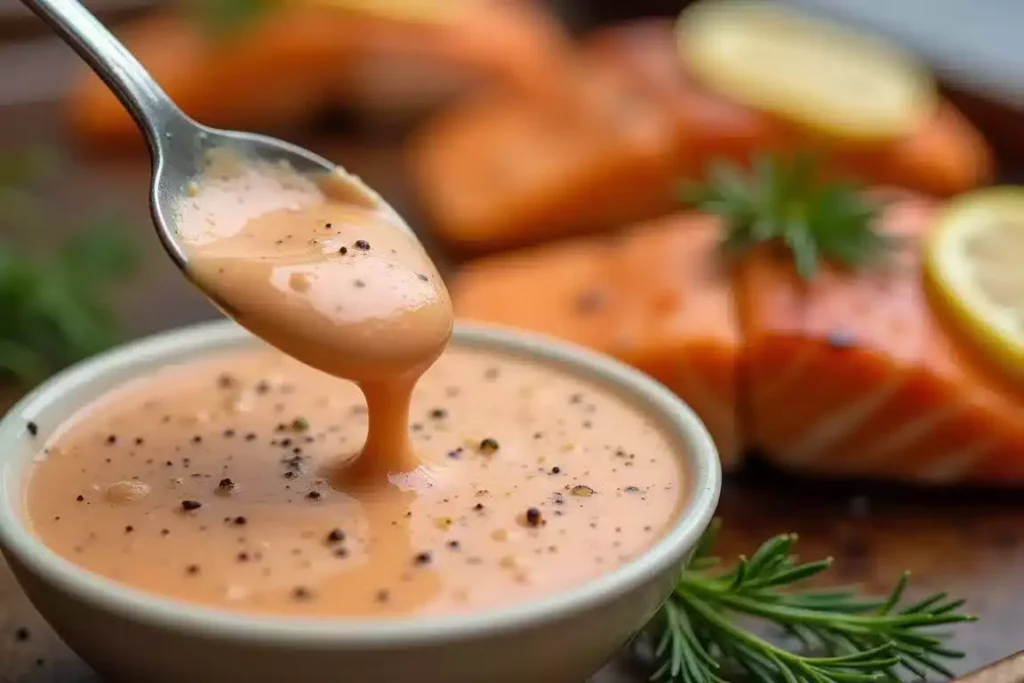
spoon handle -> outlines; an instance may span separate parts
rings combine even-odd
[[[185,116],[138,61],[78,0],[22,0],[23,4],[51,26],[59,36],[75,50],[120,99],[144,133],[151,148],[155,152],[162,132],[175,123],[188,120]]]

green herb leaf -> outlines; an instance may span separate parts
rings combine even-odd
[[[280,4],[280,0],[193,0],[191,4],[195,15],[208,33],[218,38],[226,38],[234,36],[248,28],[253,24],[263,19]]]
[[[65,244],[50,247],[47,252],[37,253],[0,243],[0,380],[6,375],[29,387],[67,365],[104,349],[118,341],[119,330],[108,299],[111,284],[132,274],[138,259],[134,247],[120,228],[120,222],[110,215],[86,220]],[[0,176],[0,224],[41,229],[54,220],[46,204],[33,191],[34,174],[14,173]],[[0,158],[0,168],[26,168],[23,164]],[[17,206],[12,209],[11,198],[17,197]]]
[[[797,591],[794,585],[829,568],[831,559],[800,564],[792,553],[797,539],[793,534],[778,536],[764,543],[749,559],[741,557],[735,569],[713,573],[701,568],[718,564],[710,555],[716,524],[700,543],[689,568],[683,572],[675,590],[647,631],[654,645],[655,671],[650,680],[668,683],[722,683],[741,679],[765,683],[847,683],[863,681],[898,681],[900,669],[919,677],[929,671],[952,677],[942,660],[960,658],[962,653],[944,647],[943,635],[935,632],[936,627],[975,620],[957,612],[964,602],[939,594],[907,606],[900,605],[909,577],[903,574],[886,600],[863,600],[847,589]],[[779,626],[799,644],[799,651],[788,650],[764,639],[734,622],[736,616],[758,619]]]
[[[730,256],[739,256],[761,243],[778,243],[785,247],[792,256],[797,273],[803,280],[811,280],[818,274],[822,260],[855,270],[880,260],[898,244],[892,236],[880,233],[873,227],[884,206],[850,183],[822,180],[818,174],[819,164],[816,156],[799,153],[787,159],[776,156],[757,156],[749,173],[730,163],[713,163],[705,183],[683,186],[680,199],[686,204],[721,217],[724,226],[723,251]]]

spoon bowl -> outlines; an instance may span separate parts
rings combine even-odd
[[[188,273],[188,259],[178,228],[178,215],[180,204],[188,199],[190,185],[203,173],[212,150],[228,149],[239,158],[260,160],[271,163],[284,163],[300,175],[311,176],[341,175],[375,203],[385,208],[390,209],[380,197],[356,177],[348,173],[339,166],[308,150],[282,140],[254,133],[216,129],[198,123],[181,113],[150,145],[153,167],[150,200],[151,213],[160,239],[169,255],[182,270]]]

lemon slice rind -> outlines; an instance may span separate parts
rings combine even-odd
[[[933,77],[917,60],[879,38],[850,31],[828,21],[810,18],[768,3],[745,0],[722,0],[699,3],[682,13],[677,24],[677,38],[680,55],[695,78],[704,85],[748,106],[767,112],[828,137],[850,141],[878,142],[900,138],[914,131],[933,114],[938,99]]]
[[[1001,186],[979,190],[952,200],[938,217],[926,245],[926,271],[931,284],[956,324],[993,362],[1019,379],[1024,379],[1024,187]],[[1002,289],[998,296],[994,293],[993,281]]]

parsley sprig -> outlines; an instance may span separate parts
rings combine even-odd
[[[934,628],[976,619],[958,612],[964,603],[940,593],[905,606],[902,599],[910,575],[903,574],[886,600],[864,600],[848,589],[795,591],[797,584],[828,569],[831,559],[801,564],[792,553],[797,535],[781,535],[767,541],[749,558],[741,557],[735,568],[716,571],[720,561],[711,554],[718,528],[717,520],[703,538],[688,569],[683,572],[676,588],[647,631],[653,639],[656,670],[651,680],[667,683],[723,683],[740,679],[763,683],[855,683],[865,681],[898,681],[900,671],[923,677],[931,671],[952,678],[942,660],[960,658],[964,654],[945,647],[943,634],[935,632]],[[735,622],[737,616],[761,620],[779,627],[799,645],[789,650],[765,639]]]
[[[723,220],[725,233],[722,243],[726,255],[737,256],[760,244],[775,243],[783,245],[792,254],[798,274],[805,280],[814,279],[823,260],[854,269],[861,268],[881,259],[897,244],[894,238],[874,229],[883,207],[881,202],[865,193],[854,183],[822,177],[818,158],[808,153],[798,153],[792,156],[762,155],[755,157],[749,172],[734,164],[720,161],[712,165],[705,181],[699,184],[685,184],[682,190],[682,201],[700,210],[717,215]]]
[[[119,328],[109,300],[110,284],[133,273],[137,254],[114,216],[101,216],[85,218],[66,242],[37,251],[15,246],[6,241],[0,242],[0,379],[12,378],[28,387],[67,365],[109,347],[119,340]],[[60,218],[36,193],[35,188],[54,167],[52,155],[35,150],[6,153],[0,161],[0,224],[6,234],[21,231],[41,231]]]

